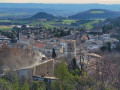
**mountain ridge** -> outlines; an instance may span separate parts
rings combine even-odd
[[[72,15],[67,18],[71,19],[101,19],[112,18],[119,17],[120,15],[120,11],[115,11],[103,9],[91,9],[89,10],[75,14],[76,15]]]

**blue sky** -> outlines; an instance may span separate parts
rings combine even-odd
[[[107,4],[120,4],[120,0],[0,0],[0,3],[78,3],[76,4],[81,3],[94,3]]]

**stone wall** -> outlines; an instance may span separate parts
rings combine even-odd
[[[19,80],[19,81],[23,81],[21,80],[26,79],[30,81],[33,80],[33,76],[40,77],[53,77],[54,73],[54,60],[49,60],[47,61],[41,62],[40,64],[35,66],[29,67],[22,69],[13,71],[8,73],[9,74],[13,77],[14,77],[14,75],[16,72]]]
[[[45,62],[44,62],[37,66],[33,67],[33,76],[47,77],[52,77],[54,72],[54,60],[50,60]]]

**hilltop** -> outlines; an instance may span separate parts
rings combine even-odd
[[[112,18],[120,16],[120,12],[116,11],[107,10],[103,9],[90,9],[90,10],[78,13],[74,15],[67,17],[70,19],[101,19]]]
[[[40,12],[36,14],[31,17],[33,19],[55,19],[56,17],[51,14],[49,14],[45,12]]]

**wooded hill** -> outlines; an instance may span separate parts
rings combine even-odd
[[[116,11],[112,11],[103,9],[93,9],[83,12],[75,14],[76,15],[69,16],[69,19],[101,19],[112,18],[119,17],[120,16],[120,12]]]

